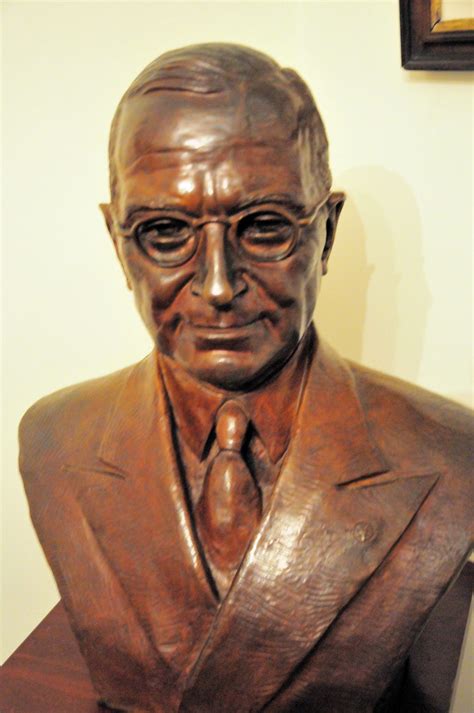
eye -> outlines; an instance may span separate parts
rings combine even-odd
[[[137,239],[142,243],[148,243],[156,246],[158,249],[163,248],[165,251],[173,248],[174,245],[178,245],[190,237],[191,232],[190,227],[186,222],[175,218],[170,218],[162,218],[147,222],[138,226],[135,233]]]
[[[296,228],[292,221],[284,215],[274,211],[256,211],[245,216],[238,224],[238,237],[244,249],[251,254],[260,259],[281,259],[292,248],[295,237]]]
[[[177,265],[189,259],[194,252],[195,242],[194,232],[189,224],[184,220],[173,217],[164,216],[141,224],[136,228],[134,236],[142,251],[152,259],[161,264]]]

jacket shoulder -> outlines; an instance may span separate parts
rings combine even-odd
[[[390,402],[396,406],[403,407],[417,413],[421,417],[431,420],[434,424],[438,423],[445,428],[450,428],[461,433],[472,434],[474,430],[474,412],[467,407],[452,400],[396,377],[350,362],[349,363],[359,388],[361,389],[366,400],[372,405]]]
[[[108,375],[63,388],[38,400],[24,414],[19,425],[20,469],[24,477],[40,468],[42,464],[53,462],[75,453],[83,452],[84,448],[97,446],[103,430],[103,426],[117,397],[136,365],[132,365]]]
[[[409,452],[413,459],[418,448],[421,457],[429,461],[432,454],[444,455],[449,463],[459,463],[464,470],[471,470],[474,438],[474,412],[462,405],[425,389],[395,377],[349,362],[356,383],[356,387],[368,421],[372,428],[377,439],[382,441],[385,448]]]

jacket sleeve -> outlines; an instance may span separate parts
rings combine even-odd
[[[462,647],[465,636],[474,581],[474,563],[467,562],[452,586],[440,601],[430,617],[427,624],[414,645],[408,659],[400,706],[401,713],[449,713],[455,682],[460,663]]]

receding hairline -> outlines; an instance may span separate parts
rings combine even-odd
[[[254,49],[230,43],[208,43],[184,47],[162,54],[145,67],[133,81],[120,100],[113,118],[109,141],[110,192],[113,201],[117,188],[117,174],[115,153],[120,121],[125,104],[136,97],[158,92],[182,92],[191,95],[215,94],[234,91],[237,83],[243,93],[248,93],[252,87],[260,86],[263,90],[266,82],[270,82],[276,87],[286,93],[294,111],[296,126],[308,144],[312,155],[311,165],[314,171],[315,181],[319,179],[324,189],[329,191],[331,178],[328,161],[328,145],[325,128],[309,88],[294,70],[280,67],[273,59]]]

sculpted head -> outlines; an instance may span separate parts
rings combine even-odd
[[[245,389],[257,384],[290,357],[311,321],[322,276],[326,271],[343,196],[331,193],[326,133],[308,88],[293,70],[280,68],[272,59],[256,51],[235,45],[209,44],[189,47],[162,55],[139,75],[121,100],[112,124],[110,147],[111,204],[101,206],[120,261],[140,313],[158,349],[174,359],[199,379],[227,389]]]

